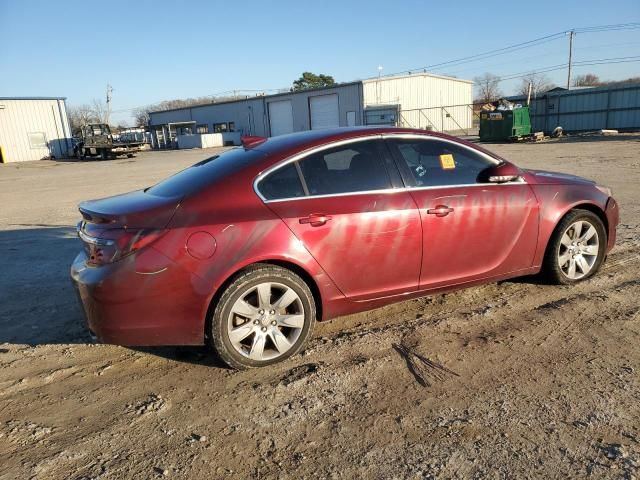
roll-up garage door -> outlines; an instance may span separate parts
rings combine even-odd
[[[318,129],[338,127],[339,124],[338,94],[330,94],[310,97],[309,101],[310,107],[311,129]]]
[[[270,130],[271,132],[271,136],[276,136],[291,133],[294,131],[293,124],[292,104],[290,100],[280,101],[272,102],[268,104]]]

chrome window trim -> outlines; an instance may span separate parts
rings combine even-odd
[[[392,139],[396,138],[405,139],[420,139],[430,141],[440,141],[461,147],[485,159],[490,163],[494,165],[498,165],[502,162],[483,152],[458,142],[454,140],[438,137],[409,133],[402,133],[388,133],[382,134],[382,139]]]
[[[264,200],[264,203],[272,203],[288,201],[303,200],[327,198],[349,196],[357,195],[376,194],[387,194],[394,193],[403,192],[407,190],[406,188],[390,188],[388,189],[370,190],[364,191],[350,192],[331,194],[316,195],[312,195],[301,197],[297,197],[278,199],[268,200]]]
[[[340,197],[356,195],[377,194],[384,194],[425,190],[436,190],[449,188],[498,186],[509,185],[524,185],[528,183],[521,177],[515,181],[500,183],[483,183],[430,186],[420,186],[396,188],[318,195],[306,195],[302,197],[295,197],[267,200],[260,192],[258,186],[259,182],[276,170],[310,155],[336,147],[353,143],[378,139],[399,138],[418,139],[436,141],[441,141],[465,148],[479,155],[495,165],[500,165],[500,161],[482,152],[453,140],[421,134],[405,133],[384,133],[352,138],[318,146],[285,159],[263,171],[256,177],[253,183],[253,190],[264,203],[272,203],[322,198]]]
[[[378,134],[352,138],[318,146],[304,151],[286,159],[270,167],[266,170],[260,173],[255,179],[253,183],[253,188],[255,192],[262,201],[266,203],[268,202],[307,198],[318,198],[318,195],[312,195],[301,197],[295,197],[287,199],[280,199],[268,200],[260,193],[258,186],[259,182],[274,171],[296,161],[313,154],[336,147],[364,141],[368,141],[382,138],[382,135]],[[356,192],[348,192],[346,195],[354,194]],[[345,195],[343,194],[329,194],[332,195]]]

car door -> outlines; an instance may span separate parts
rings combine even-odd
[[[377,298],[416,290],[418,286],[422,251],[422,226],[415,202],[403,186],[396,167],[381,139],[377,137],[326,146],[290,160],[269,173],[257,183],[257,188],[269,207],[283,219],[302,244],[306,248],[345,295],[354,300]]]
[[[417,136],[401,138],[388,137],[387,141],[405,181],[411,187],[410,191],[418,206],[423,226],[423,254],[419,288],[426,289],[502,275],[531,267],[537,243],[538,219],[538,202],[530,186],[522,181],[498,184],[478,182],[479,173],[497,161],[479,151],[451,140]]]

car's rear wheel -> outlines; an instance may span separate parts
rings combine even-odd
[[[585,210],[577,209],[570,212],[563,218],[554,231],[545,255],[543,270],[549,280],[555,283],[564,284],[570,284],[587,279],[596,273],[604,260],[607,241],[605,228],[603,222],[595,213]]]
[[[227,287],[221,296],[214,311],[211,323],[211,337],[213,345],[222,360],[232,367],[238,369],[266,366],[286,359],[300,351],[312,333],[315,323],[316,311],[314,298],[308,286],[298,275],[284,268],[267,264],[259,264],[250,267],[239,273]]]

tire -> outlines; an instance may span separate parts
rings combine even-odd
[[[588,210],[576,209],[569,212],[557,225],[552,235],[546,250],[542,270],[543,275],[550,283],[569,285],[588,279],[598,271],[604,261],[607,242],[607,235],[605,227],[601,219],[594,213]],[[580,229],[576,238],[576,228]]]
[[[110,154],[108,150],[109,149],[101,149],[100,154],[100,156],[102,160],[106,160],[110,159]]]
[[[239,370],[265,366],[283,361],[299,352],[312,334],[316,319],[316,307],[313,295],[309,287],[298,275],[284,268],[268,264],[256,264],[245,269],[237,274],[223,292],[216,304],[210,324],[209,337],[214,348],[222,360],[231,367]]]

